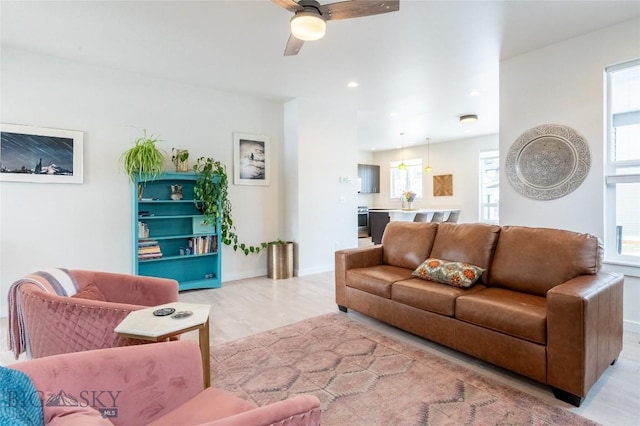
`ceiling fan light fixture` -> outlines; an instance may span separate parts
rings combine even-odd
[[[298,12],[292,17],[290,22],[291,32],[293,36],[300,40],[307,41],[312,41],[320,39],[326,34],[326,22],[322,15],[314,12],[301,11]]]
[[[474,114],[468,114],[466,115],[461,115],[459,118],[460,123],[470,123],[477,122],[478,120],[478,115]]]

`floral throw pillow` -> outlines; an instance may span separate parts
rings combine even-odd
[[[480,277],[485,270],[477,266],[462,262],[449,261],[432,258],[427,258],[411,275],[423,279],[451,285],[464,288],[471,287]]]

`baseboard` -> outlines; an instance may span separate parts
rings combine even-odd
[[[256,270],[246,270],[241,272],[235,273],[226,273],[223,271],[222,283],[226,282],[258,277],[267,275],[266,267]]]
[[[328,265],[327,265],[310,268],[300,269],[297,270],[295,275],[298,276],[302,276],[333,271],[335,270],[335,266],[332,264]]]
[[[623,330],[640,334],[640,323],[633,321],[628,320],[624,320],[623,323]]]

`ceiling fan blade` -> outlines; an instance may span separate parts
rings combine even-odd
[[[382,1],[364,0],[352,0],[322,5],[320,6],[320,10],[323,16],[328,20],[335,20],[362,17],[398,11],[399,9],[399,0],[386,0]]]
[[[291,34],[287,42],[284,53],[285,56],[293,56],[298,54],[304,44],[303,40],[298,39],[292,35]]]
[[[301,6],[293,0],[273,0],[271,1],[277,4],[281,7],[289,11],[294,13],[298,11],[303,10],[303,7]]]

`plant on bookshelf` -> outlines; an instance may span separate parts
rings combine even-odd
[[[228,177],[226,171],[226,166],[220,162],[210,157],[199,157],[196,162],[193,169],[197,176],[194,192],[197,207],[202,211],[205,218],[205,223],[214,223],[219,217],[221,225],[221,239],[222,243],[232,247],[234,251],[240,250],[246,255],[253,253],[257,253],[268,247],[268,242],[263,242],[256,245],[249,245],[239,242],[232,216],[232,206],[228,196]],[[219,178],[214,180],[214,175]]]
[[[189,151],[186,149],[180,149],[172,148],[172,156],[171,160],[173,164],[174,164],[176,168],[176,172],[187,172],[189,169],[188,161],[189,155]]]
[[[143,182],[157,178],[160,174],[164,172],[164,155],[162,151],[155,146],[159,140],[157,136],[151,135],[147,136],[147,132],[145,128],[142,136],[137,138],[133,147],[123,153],[120,159],[122,165],[129,178],[132,183],[136,182],[137,177]]]

